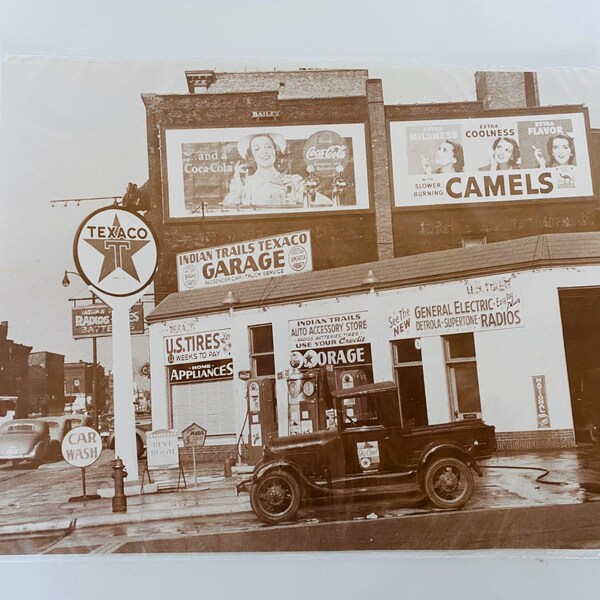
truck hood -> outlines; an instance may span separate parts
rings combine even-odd
[[[324,445],[338,436],[337,430],[326,430],[313,433],[302,434],[275,438],[269,440],[265,447],[265,453],[271,452],[276,456],[282,453],[286,453],[290,450],[316,448]]]

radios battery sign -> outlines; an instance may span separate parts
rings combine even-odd
[[[112,335],[112,312],[111,308],[103,304],[94,304],[83,307],[74,307],[72,310],[72,334],[75,339],[93,337],[102,337]],[[129,316],[130,320],[130,330],[131,334],[143,334],[145,329],[144,326],[144,312],[142,303],[136,303],[130,310]]]

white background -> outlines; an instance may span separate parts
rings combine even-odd
[[[394,0],[217,1],[68,0],[0,0],[0,50],[5,53],[112,58],[110,66],[84,69],[81,63],[64,62],[50,79],[44,66],[21,70],[17,88],[7,89],[6,65],[2,66],[2,142],[11,141],[2,156],[2,180],[10,173],[10,187],[2,186],[0,222],[0,314],[9,318],[14,340],[41,346],[56,335],[69,330],[69,314],[52,322],[32,310],[31,298],[40,297],[63,276],[74,227],[83,213],[67,210],[45,213],[50,198],[122,194],[128,180],[144,183],[146,174],[144,109],[134,90],[161,93],[185,93],[184,68],[228,69],[315,66],[369,67],[372,77],[383,77],[387,102],[423,102],[473,99],[473,70],[491,67],[593,67],[585,71],[538,71],[543,104],[587,103],[593,121],[599,118],[600,3],[595,0],[506,0],[496,3],[472,0],[411,3]],[[419,598],[537,598],[592,597],[599,590],[600,570],[597,560],[566,560],[567,552],[506,552],[464,553],[360,553],[313,555],[134,556],[2,558],[0,594],[10,598],[151,598],[200,596],[214,598]],[[422,64],[459,65],[467,68],[417,75],[412,68]],[[35,136],[48,126],[57,145],[35,149]],[[149,70],[131,68],[130,58],[162,59]],[[414,75],[393,80],[385,76],[395,64]],[[44,301],[58,314],[66,296]],[[65,160],[79,176],[63,182]],[[81,358],[81,349],[72,341],[67,353]],[[30,160],[17,142],[27,138]],[[88,143],[83,153],[78,132],[84,132]],[[134,157],[130,164],[122,164],[122,156]],[[26,255],[28,263],[11,260]],[[33,238],[44,242],[34,249]],[[9,100],[18,98],[19,110]]]

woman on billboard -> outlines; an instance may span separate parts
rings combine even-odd
[[[434,160],[434,166],[432,166],[428,158],[421,156],[421,166],[426,174],[432,174],[460,172],[464,172],[464,153],[462,145],[456,142],[449,140],[443,140],[437,148]]]
[[[302,204],[301,182],[302,176],[283,173],[277,170],[286,149],[286,142],[282,135],[272,133],[248,135],[237,143],[238,152],[243,160],[236,163],[229,191],[223,202],[224,205],[271,205]]]
[[[540,168],[571,166],[576,164],[574,141],[572,137],[565,133],[559,133],[549,138],[547,144],[547,151],[550,158],[547,163],[541,150],[533,145],[534,155]]]
[[[489,165],[484,166],[478,170],[483,171],[510,170],[520,168],[520,164],[521,152],[518,143],[513,138],[507,137],[499,137],[493,142]]]

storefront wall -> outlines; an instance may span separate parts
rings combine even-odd
[[[150,332],[153,408],[153,428],[170,427],[170,397],[166,375],[164,338],[185,327],[201,332],[223,329],[231,330],[231,355],[233,359],[233,385],[236,435],[243,429],[246,412],[246,382],[239,379],[237,372],[251,370],[248,327],[271,323],[273,333],[279,435],[288,434],[288,394],[286,376],[290,371],[290,321],[366,312],[367,328],[364,342],[370,344],[374,382],[394,379],[392,340],[419,338],[427,405],[427,417],[430,424],[446,422],[453,419],[444,337],[458,333],[473,333],[482,417],[487,423],[495,425],[503,446],[509,448],[574,444],[573,425],[558,295],[558,289],[600,285],[600,266],[537,270],[379,292],[366,290],[358,295],[251,309],[236,309],[218,314],[151,324]],[[464,302],[465,289],[476,298],[484,298],[500,306],[505,316],[495,322],[479,314],[478,321],[447,328],[422,330],[415,334],[415,307],[432,306],[455,308],[454,301]],[[408,306],[412,312],[413,321],[400,332],[397,318]],[[534,378],[544,376],[541,409]],[[501,323],[508,312],[518,311],[518,318],[511,323]],[[225,443],[209,436],[206,444]],[[487,288],[494,290],[486,295]]]

